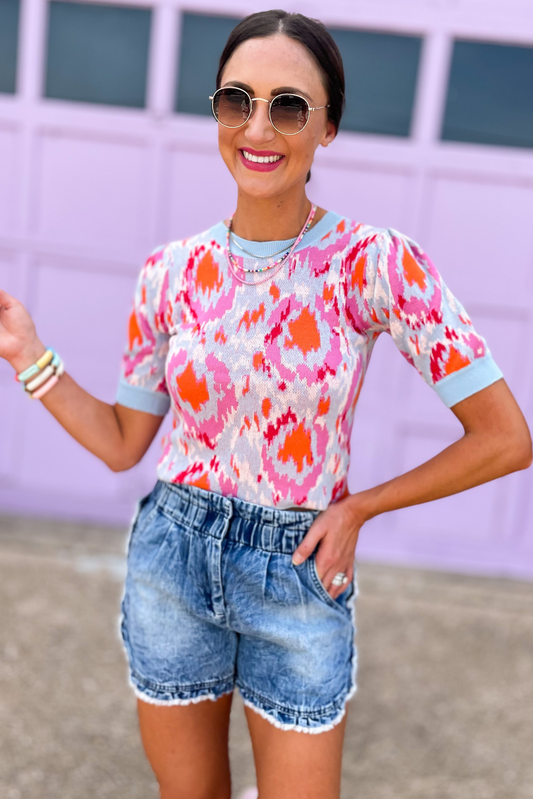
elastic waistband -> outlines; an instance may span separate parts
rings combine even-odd
[[[277,526],[298,525],[309,526],[312,520],[318,515],[320,511],[310,509],[298,511],[279,509],[250,502],[234,497],[226,497],[222,495],[193,485],[168,483],[158,480],[156,484],[156,490],[160,496],[163,492],[169,500],[174,495],[207,510],[213,510],[227,517],[238,516],[253,521]]]
[[[296,511],[279,509],[250,502],[234,497],[226,497],[214,492],[191,485],[169,483],[158,480],[152,493],[153,499],[162,510],[192,530],[196,530],[200,533],[221,537],[226,530],[228,538],[273,551],[284,551],[291,552],[305,534],[320,511],[316,510],[304,510]],[[242,519],[253,523],[248,525],[231,524],[231,529],[223,522],[232,518],[237,520]],[[213,514],[221,518],[218,525],[216,519],[209,517]]]

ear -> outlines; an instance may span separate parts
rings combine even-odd
[[[337,134],[337,131],[333,122],[328,119],[326,125],[326,129],[324,135],[321,139],[320,144],[325,147],[329,145],[335,138]]]

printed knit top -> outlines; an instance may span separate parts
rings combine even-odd
[[[127,407],[163,416],[172,408],[173,430],[165,437],[157,475],[162,481],[190,484],[228,496],[282,509],[298,506],[321,510],[348,494],[347,477],[354,412],[374,345],[381,332],[389,332],[400,352],[449,407],[503,377],[481,336],[477,334],[463,306],[448,289],[430,259],[414,241],[393,229],[381,229],[361,224],[329,211],[303,238],[292,257],[273,278],[256,286],[243,285],[230,271],[225,254],[226,226],[222,221],[201,234],[154,249],[140,273],[129,328],[129,345],[124,357],[117,402]],[[252,242],[236,237],[241,245],[258,256],[280,250],[287,242]]]

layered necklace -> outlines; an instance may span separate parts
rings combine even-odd
[[[226,247],[225,249],[230,269],[236,278],[242,283],[249,285],[256,285],[272,278],[290,258],[298,245],[311,226],[313,220],[316,212],[317,206],[313,203],[309,214],[305,223],[300,232],[288,250],[281,250],[268,256],[255,256],[247,251],[240,245],[236,241],[237,246],[247,254],[252,256],[256,261],[256,266],[250,269],[238,264],[230,249],[230,238],[232,234],[232,224],[234,213],[231,217],[227,229]],[[284,253],[281,258],[276,261],[265,266],[258,266],[258,258],[266,258],[270,259],[282,252]],[[267,271],[270,270],[266,276],[260,279],[254,279],[250,280],[245,277],[246,274],[254,274]]]

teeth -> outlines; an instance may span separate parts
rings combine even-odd
[[[261,157],[255,156],[246,151],[242,150],[243,154],[246,159],[258,163],[269,163],[274,162],[279,160],[284,156],[273,156]]]

